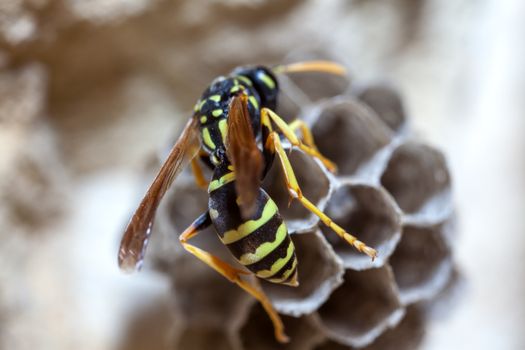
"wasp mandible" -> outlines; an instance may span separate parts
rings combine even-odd
[[[189,243],[190,239],[212,224],[222,243],[226,245],[239,263],[258,277],[274,283],[298,286],[297,260],[293,243],[276,204],[261,187],[261,183],[271,166],[276,155],[282,169],[289,194],[307,209],[316,215],[339,236],[361,252],[375,258],[376,252],[334,222],[303,195],[287,155],[281,143],[281,137],[285,138],[295,147],[321,161],[328,170],[335,172],[336,166],[318,151],[308,126],[300,119],[288,124],[275,113],[279,91],[277,74],[301,72],[321,72],[344,75],[346,70],[338,64],[327,61],[309,61],[267,68],[263,66],[243,67],[236,68],[229,76],[216,78],[205,91],[195,106],[193,114],[131,219],[123,236],[118,256],[119,266],[126,271],[140,268],[151,232],[156,211],[162,198],[176,177],[185,166],[190,164],[198,185],[207,188],[209,195],[208,209],[195,220],[179,237],[182,247],[258,300],[262,305],[273,323],[276,339],[281,342],[288,341],[282,321],[263,291],[243,276],[250,273],[230,265],[212,254]],[[211,181],[207,182],[202,173],[201,162],[213,170]],[[302,134],[300,139],[296,134],[297,130]]]

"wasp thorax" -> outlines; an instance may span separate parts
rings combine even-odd
[[[270,69],[262,66],[257,66],[255,67],[242,67],[233,71],[233,75],[247,78],[251,83],[259,95],[263,106],[273,110],[276,108],[277,102],[277,96],[279,91],[279,87],[277,79]]]

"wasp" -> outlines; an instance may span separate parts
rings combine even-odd
[[[292,199],[297,199],[304,207],[318,216],[322,222],[359,251],[375,259],[377,252],[359,240],[334,222],[303,195],[290,162],[281,142],[281,138],[287,139],[292,145],[320,161],[329,171],[336,172],[336,166],[321,154],[315,145],[311,131],[302,120],[286,123],[275,111],[279,92],[278,74],[302,72],[321,72],[344,75],[346,71],[341,65],[327,61],[310,61],[272,67],[256,66],[235,68],[227,77],[217,77],[204,92],[194,108],[194,112],[131,219],[124,233],[118,255],[119,266],[124,270],[135,270],[141,267],[158,205],[168,189],[182,169],[190,163],[197,185],[207,189],[209,196],[208,208],[179,237],[180,242],[186,250],[258,300],[266,311],[273,324],[276,339],[280,342],[288,342],[282,321],[268,298],[254,280],[246,276],[249,272],[231,265],[188,241],[211,224],[215,229],[221,242],[226,245],[239,263],[259,278],[275,283],[298,287],[298,264],[293,243],[289,236],[286,225],[275,203],[260,186],[276,156],[284,174],[285,184]],[[213,175],[209,182],[203,177],[202,163],[211,168]]]

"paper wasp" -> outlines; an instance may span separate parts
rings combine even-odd
[[[269,68],[261,66],[236,68],[228,77],[219,77],[211,83],[195,106],[193,115],[185,127],[129,223],[122,239],[118,257],[120,267],[125,270],[140,269],[151,232],[155,213],[162,198],[176,177],[186,165],[190,163],[198,185],[208,188],[209,198],[208,209],[201,215],[180,235],[179,240],[185,249],[257,299],[262,305],[273,323],[277,340],[284,343],[288,340],[281,319],[262,290],[242,277],[249,272],[234,267],[211,254],[189,243],[190,239],[209,226],[214,226],[222,243],[226,245],[238,262],[258,277],[271,282],[293,286],[298,286],[297,262],[293,243],[275,203],[261,187],[261,183],[271,166],[276,155],[283,170],[289,194],[356,249],[374,258],[377,252],[355,238],[334,222],[303,195],[281,142],[281,136],[307,154],[318,159],[331,171],[335,171],[335,165],[320,154],[315,145],[310,130],[304,122],[297,120],[288,124],[275,113],[279,89],[276,74],[300,72],[322,72],[343,75],[346,69],[336,63],[325,61],[311,61]],[[212,169],[213,175],[209,184],[204,178],[199,160]],[[296,134],[296,130],[302,133],[302,141]]]

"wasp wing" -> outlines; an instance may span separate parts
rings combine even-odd
[[[235,186],[239,205],[243,218],[248,218],[252,216],[255,210],[255,202],[259,191],[262,171],[263,169],[263,160],[261,152],[257,146],[254,133],[252,129],[250,116],[248,110],[248,97],[244,93],[233,97],[230,105],[228,117],[228,131],[226,141],[226,148],[228,157],[232,163],[236,176]]]
[[[180,172],[198,152],[200,147],[196,117],[191,119],[185,127],[181,135],[171,150],[168,156],[131,219],[123,235],[118,255],[118,261],[120,268],[126,271],[132,271],[141,267],[145,252],[151,232],[156,211],[162,198],[176,177]]]

